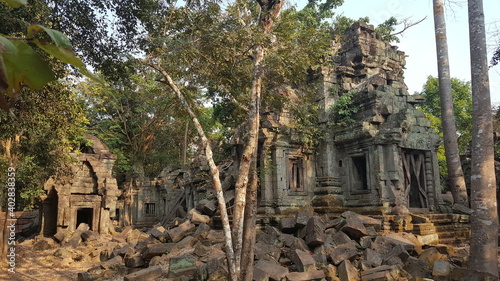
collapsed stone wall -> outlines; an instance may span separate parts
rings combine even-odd
[[[85,138],[90,141],[90,145],[81,147],[81,153],[72,155],[78,162],[71,166],[71,175],[57,178],[50,178],[44,185],[44,189],[47,193],[42,199],[42,226],[41,235],[53,235],[60,231],[74,231],[79,223],[83,222],[89,224],[92,230],[101,233],[108,233],[111,226],[111,219],[116,216],[116,207],[117,199],[121,192],[118,188],[116,180],[112,174],[113,165],[117,158],[115,154],[111,153],[106,145],[93,135],[85,134]]]

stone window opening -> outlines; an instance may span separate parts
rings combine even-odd
[[[288,177],[289,189],[291,191],[304,191],[304,185],[303,166],[303,162],[301,158],[297,158],[293,159],[290,159],[289,166],[289,173]]]
[[[351,185],[353,191],[368,191],[368,175],[367,160],[366,155],[358,155],[356,156],[352,156],[351,159],[352,162]]]
[[[145,203],[145,215],[156,215],[156,208],[155,203]]]
[[[93,208],[81,208],[77,210],[77,217],[76,224],[76,228],[81,224],[79,223],[84,223],[88,225],[90,228],[90,230],[93,230],[93,224],[92,226],[93,216]]]

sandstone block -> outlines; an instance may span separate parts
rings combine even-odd
[[[261,241],[257,241],[255,244],[255,255],[257,259],[262,260],[271,260],[278,261],[281,254],[281,249],[273,245],[270,245],[266,243]]]
[[[288,256],[291,261],[296,265],[298,271],[300,272],[311,271],[316,270],[316,265],[315,267],[316,262],[312,256],[307,252],[300,250],[296,249],[288,252]]]
[[[150,259],[154,257],[155,256],[160,256],[164,254],[167,254],[173,250],[176,245],[175,243],[164,243],[160,244],[148,244],[144,250],[142,255],[144,259]]]
[[[124,260],[126,266],[132,268],[136,268],[145,265],[145,262],[142,256],[138,253],[135,254],[131,256],[126,256]]]
[[[360,281],[359,271],[355,268],[349,260],[345,260],[339,265],[338,270],[338,275],[341,281]]]
[[[275,280],[278,281],[285,277],[289,272],[288,268],[281,266],[278,262],[272,261],[259,260],[254,266],[254,271],[255,273],[255,268],[259,269],[261,271],[265,273],[262,275],[268,275],[271,280]]]
[[[124,281],[151,281],[156,280],[163,275],[163,274],[162,270],[160,266],[152,266],[133,273],[129,274],[124,277]]]
[[[179,277],[184,275],[187,276],[193,276],[196,271],[196,260],[195,256],[187,255],[185,256],[174,257],[170,258],[169,267],[169,272],[168,277],[172,278],[173,277]]]
[[[192,223],[190,221],[186,221],[178,226],[167,231],[172,242],[176,243],[189,234],[193,233],[196,229],[196,226]]]
[[[332,261],[333,265],[338,265],[343,261],[349,260],[355,257],[358,253],[356,246],[352,243],[346,243],[339,245],[336,247],[331,249],[330,254],[330,258]]]
[[[319,270],[313,270],[315,271],[301,272],[291,272],[286,275],[286,279],[289,281],[300,281],[321,280],[325,278],[325,274],[323,271]]]
[[[303,227],[307,225],[307,223],[312,216],[313,218],[314,212],[314,211],[312,207],[310,206],[306,206],[296,214],[295,219],[295,226],[298,227]]]
[[[439,240],[439,237],[437,233],[433,233],[435,234],[421,235],[417,235],[418,242],[422,245],[434,245],[438,244]]]
[[[324,232],[325,228],[323,223],[321,219],[315,216],[310,219],[309,220],[306,226],[306,233],[305,240],[306,244],[310,247],[315,247],[324,244]]]
[[[287,233],[293,233],[295,229],[295,218],[289,217],[291,218],[285,217],[280,220],[280,222],[279,226],[281,231]]]
[[[198,225],[202,223],[208,224],[210,221],[210,217],[202,214],[195,209],[191,209],[188,213],[189,216],[192,223],[196,225]]]
[[[120,265],[123,265],[123,259],[122,257],[118,255],[113,258],[103,262],[102,261],[100,265],[103,269],[107,269],[114,268]]]
[[[444,261],[436,260],[433,265],[432,276],[436,276],[435,277],[439,276],[441,277],[445,277],[450,275],[452,270],[452,266],[448,261]]]

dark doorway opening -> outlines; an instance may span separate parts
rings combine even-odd
[[[367,160],[365,155],[358,155],[360,156],[355,156],[350,159],[352,159],[353,167],[352,179],[354,190],[358,191],[361,190],[368,190],[368,177]]]
[[[47,198],[43,202],[43,234],[45,237],[49,237],[57,233],[57,228],[58,206],[58,194],[54,187],[48,191]]]
[[[77,210],[77,216],[76,227],[78,227],[80,223],[87,223],[91,230],[93,230],[92,219],[93,221],[93,209],[91,208],[82,208]]]

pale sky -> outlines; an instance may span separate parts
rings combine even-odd
[[[334,12],[355,19],[366,16],[370,17],[370,23],[376,25],[393,16],[399,19],[410,18],[410,21],[417,21],[427,16],[425,21],[407,30],[400,38],[399,49],[407,54],[407,61],[405,73],[405,81],[411,94],[417,91],[420,93],[428,75],[437,76],[437,67],[433,17],[432,0],[345,0],[343,5]],[[463,80],[470,81],[470,62],[467,13],[467,1],[454,1],[460,5],[454,4],[445,7],[451,78],[455,77]],[[500,0],[484,0],[484,9],[486,21],[487,38],[490,52],[489,57],[490,58],[495,46],[500,40]],[[493,104],[500,104],[500,64],[490,69],[490,90]],[[305,4],[305,0],[297,1],[299,7]]]

